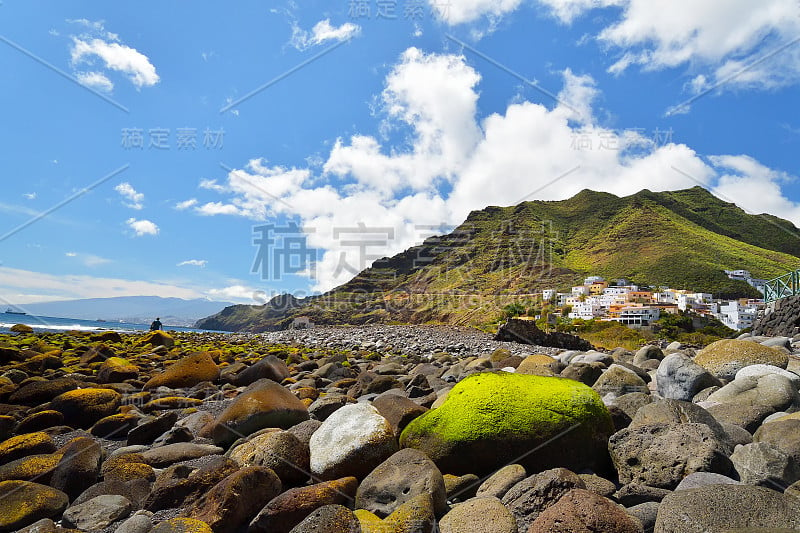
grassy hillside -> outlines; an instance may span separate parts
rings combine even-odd
[[[771,278],[798,267],[800,252],[798,231],[791,222],[760,215],[749,215],[734,205],[719,200],[700,187],[658,194],[646,190],[622,199],[610,194],[585,190],[568,200],[526,202],[510,207],[491,207],[471,213],[465,222],[449,235],[434,237],[391,258],[383,258],[345,284],[324,295],[300,300],[284,297],[263,306],[234,306],[197,324],[206,328],[259,330],[286,327],[296,315],[310,316],[316,323],[427,322],[482,324],[495,318],[505,305],[518,301],[526,305],[533,300],[533,293],[549,287],[565,291],[591,273],[612,279],[624,277],[640,285],[665,286],[709,292],[725,297],[758,296],[757,292],[745,283],[728,280],[724,269],[748,269],[756,277]]]

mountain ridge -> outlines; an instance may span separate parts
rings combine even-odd
[[[235,306],[196,323],[199,328],[254,331],[284,328],[297,316],[309,316],[315,323],[422,322],[430,321],[481,324],[497,316],[503,306],[547,287],[566,290],[589,274],[628,279],[638,284],[700,290],[724,297],[758,296],[758,292],[744,282],[727,279],[724,269],[748,269],[755,277],[770,278],[797,267],[800,255],[800,232],[791,222],[769,215],[749,215],[736,205],[722,201],[700,186],[678,191],[653,192],[646,189],[625,197],[585,189],[567,200],[525,202],[509,207],[490,206],[473,212],[450,234],[431,238],[392,257],[381,258],[347,282],[322,295],[299,300],[287,297],[265,306]]]
[[[164,324],[179,326],[193,325],[197,320],[230,306],[235,305],[231,302],[216,302],[204,299],[193,299],[189,300],[171,297],[167,298],[155,296],[126,296],[122,297],[95,298],[42,302],[16,306],[29,314],[89,320],[125,321],[135,323],[148,323],[158,316]]]

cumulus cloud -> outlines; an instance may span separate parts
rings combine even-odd
[[[175,205],[175,209],[180,210],[185,210],[195,206],[198,202],[198,200],[194,198],[179,202]]]
[[[304,30],[294,23],[290,44],[300,51],[332,41],[341,42],[352,38],[356,36],[360,33],[361,29],[359,25],[348,22],[337,27],[330,24],[330,19],[324,19],[315,24],[313,28],[309,31]]]
[[[83,27],[84,31],[78,35],[72,35],[70,53],[72,66],[76,68],[82,65],[89,65],[103,68],[124,74],[138,88],[153,86],[160,81],[156,69],[148,57],[140,51],[121,42],[119,35],[106,30],[102,21],[91,21],[84,19],[66,21]],[[114,89],[114,84],[105,73],[97,70],[90,71],[76,71],[75,75],[80,82],[91,87],[109,92]]]
[[[186,260],[178,263],[177,265],[178,267],[185,266],[196,266],[202,268],[203,268],[207,265],[207,260],[200,260],[193,259],[189,260]]]
[[[137,237],[148,235],[154,236],[159,234],[159,227],[151,221],[145,219],[139,220],[135,218],[128,218],[126,223],[130,229],[132,229]]]
[[[446,228],[461,224],[470,211],[492,205],[513,205],[528,199],[563,200],[586,188],[625,196],[646,188],[655,191],[682,189],[700,184],[725,194],[745,208],[752,199],[732,185],[757,181],[779,185],[783,178],[762,166],[747,166],[740,158],[704,159],[687,145],[665,139],[651,139],[634,130],[610,130],[597,123],[592,105],[598,94],[592,77],[564,70],[560,102],[551,108],[524,100],[480,120],[477,115],[479,75],[460,55],[427,53],[409,47],[389,74],[380,100],[386,128],[409,130],[401,145],[388,145],[374,136],[362,133],[335,142],[321,170],[281,166],[257,157],[229,172],[224,183],[205,182],[200,185],[226,196],[225,200],[194,207],[199,214],[243,216],[258,221],[295,216],[310,246],[321,253],[309,261],[305,274],[311,278],[312,290],[325,291],[345,281],[380,257],[395,254]],[[786,214],[793,204],[782,206]]]
[[[784,172],[768,168],[751,157],[746,155],[726,155],[709,157],[711,162],[720,172],[719,180],[713,190],[720,198],[734,202],[751,214],[769,213],[791,221],[800,228],[800,205],[786,197],[782,190],[782,185],[794,181],[793,177]]]
[[[450,25],[454,25],[472,22],[487,16],[494,17],[500,17],[517,9],[523,1],[519,0],[451,0],[447,1],[435,0],[428,0],[431,10],[436,14],[437,18]]]
[[[701,2],[690,0],[538,0],[560,23],[571,24],[579,17],[594,10],[612,7],[617,9],[604,13],[605,20],[611,21],[594,36],[604,46],[617,53],[617,59],[608,66],[608,72],[619,75],[636,64],[645,71],[686,66],[692,74],[693,81],[685,88],[695,94],[712,89],[772,89],[800,82],[800,46],[794,46],[800,33],[800,19],[796,0],[705,0]],[[523,4],[522,0],[452,0],[448,2],[428,0],[433,11],[447,24],[454,25],[469,23],[484,17],[499,18],[518,9]]]
[[[91,71],[93,72],[80,72],[76,73],[76,77],[80,83],[89,87],[107,92],[111,92],[113,90],[114,86],[113,82],[103,74],[99,72]]]
[[[215,300],[241,301],[249,303],[253,303],[258,301],[258,296],[262,292],[253,288],[242,285],[234,285],[218,289],[212,289],[207,292],[208,296]]]
[[[125,206],[135,210],[140,210],[143,208],[144,194],[138,192],[127,182],[122,182],[114,188],[127,202],[123,202]]]

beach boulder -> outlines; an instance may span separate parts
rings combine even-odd
[[[33,432],[12,437],[0,443],[0,465],[35,454],[49,454],[56,451],[56,447],[51,437],[47,433],[41,432]]]
[[[261,429],[268,428],[278,428],[287,429],[299,423],[309,419],[307,408],[294,394],[274,381],[267,379],[261,379],[251,385],[242,392],[227,409],[220,414],[211,427],[211,435],[216,444],[222,446],[228,446],[241,437],[245,437]]]
[[[121,394],[111,389],[89,388],[68,391],[54,398],[50,405],[51,409],[61,412],[64,416],[64,420],[67,425],[77,428],[88,428],[101,419],[116,413],[121,403]]]
[[[707,369],[719,379],[732,380],[740,369],[749,365],[762,364],[772,365],[784,369],[788,366],[788,355],[780,350],[750,341],[743,340],[723,339],[709,345],[698,353],[694,360],[695,363],[700,365]]]
[[[454,386],[441,406],[422,415],[411,422],[401,434],[400,443],[402,447],[416,448],[427,454],[443,472],[460,475],[470,473],[482,475],[513,461],[519,462],[530,472],[561,466],[578,471],[585,468],[604,471],[608,464],[607,439],[613,431],[611,416],[597,393],[584,384],[569,379],[497,372],[484,372],[467,377]],[[520,462],[515,459],[524,455]]]
[[[97,373],[97,378],[100,383],[119,383],[129,379],[137,379],[139,370],[138,367],[126,359],[118,357],[111,357],[102,363]]]
[[[32,482],[11,480],[0,482],[0,531],[15,531],[32,524],[42,519],[57,518],[67,508],[69,501],[67,495],[60,491],[47,486]]]
[[[145,390],[154,389],[161,386],[172,388],[180,388],[191,387],[205,381],[215,382],[220,377],[220,370],[209,352],[200,352],[181,359],[169,366],[162,372],[149,379],[144,386]]]
[[[137,346],[153,346],[151,347],[163,346],[167,348],[171,348],[174,346],[175,342],[174,338],[169,334],[163,331],[159,330],[145,334],[137,344]]]
[[[327,418],[310,439],[310,465],[312,474],[324,480],[336,479],[350,474],[361,480],[374,468],[399,449],[391,424],[369,403],[354,403],[340,408]]]
[[[735,531],[740,529],[744,531],[793,531],[800,527],[800,499],[767,488],[744,485],[716,484],[693,489],[677,491],[666,496],[659,507],[654,533],[706,533],[712,531]]]

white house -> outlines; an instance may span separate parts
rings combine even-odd
[[[725,270],[726,275],[731,279],[745,281],[752,278],[751,273],[747,270],[739,269],[741,270]]]
[[[314,327],[314,323],[310,319],[309,317],[305,316],[301,316],[293,319],[292,323],[290,325],[290,329],[308,329]]]
[[[573,296],[579,296],[583,295],[584,296],[589,295],[589,287],[585,285],[579,285],[581,286],[576,286],[572,287],[571,291]]]
[[[602,314],[599,303],[593,300],[588,300],[586,301],[576,303],[572,308],[572,310],[569,314],[569,318],[574,319],[579,319],[590,320],[599,316]]]
[[[546,289],[542,291],[542,298],[544,302],[549,301],[556,296],[557,292],[555,289]]]
[[[725,270],[726,275],[731,279],[736,280],[744,281],[763,294],[765,291],[766,280],[762,279],[753,278],[749,271],[740,269],[741,270]]]
[[[658,308],[642,307],[627,307],[622,309],[619,318],[611,319],[626,325],[642,326],[646,326],[660,318],[660,311]]]
[[[675,304],[677,300],[677,296],[675,292],[671,291],[665,291],[663,292],[658,292],[653,294],[653,298],[656,303],[661,304]]]
[[[614,305],[621,305],[626,303],[627,299],[625,295],[608,294],[604,294],[598,297],[592,297],[596,298],[602,308],[607,309]]]
[[[623,296],[631,292],[629,288],[625,286],[611,286],[613,287],[608,287],[603,290],[603,295]]]
[[[721,305],[717,316],[721,322],[731,329],[739,330],[751,327],[757,315],[757,307],[754,305],[743,305],[738,301],[730,301]]]
[[[584,285],[590,285],[597,282],[602,282],[606,280],[600,276],[590,276],[584,279]]]
[[[703,307],[712,301],[712,294],[706,293],[676,293],[676,301],[678,308],[683,311]]]

